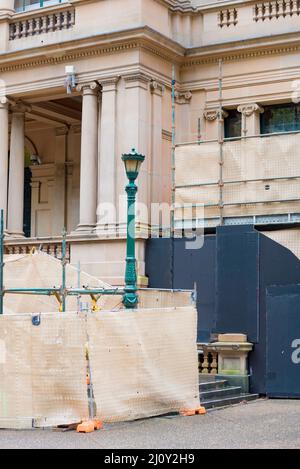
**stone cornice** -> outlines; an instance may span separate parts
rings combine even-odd
[[[183,57],[185,52],[185,48],[176,42],[152,29],[147,26],[117,32],[100,34],[93,37],[71,40],[58,44],[49,45],[0,54],[0,72],[5,72],[25,69],[43,65],[48,65],[102,55],[124,52],[134,49],[142,48],[154,54],[159,56],[165,60],[179,62]]]
[[[216,63],[221,59],[225,62],[229,62],[234,61],[262,56],[291,53],[300,51],[300,44],[299,33],[289,33],[258,38],[251,38],[247,40],[230,42],[219,44],[213,44],[208,46],[204,46],[196,48],[191,48],[186,50],[185,58],[182,63],[182,67],[186,67]]]
[[[226,62],[277,54],[285,54],[300,51],[300,39],[298,33],[290,33],[270,37],[250,39],[242,42],[238,41],[187,49],[167,37],[148,27],[144,26],[139,28],[107,34],[100,34],[92,38],[85,38],[68,41],[64,43],[7,53],[0,55],[0,73],[26,69],[46,65],[50,65],[97,56],[124,52],[136,49],[142,49],[170,62],[174,62],[183,67],[188,67],[212,63],[216,63],[221,58]]]

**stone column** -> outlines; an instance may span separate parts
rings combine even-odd
[[[239,105],[237,109],[242,115],[242,137],[257,135],[261,134],[260,133],[260,114],[264,112],[264,109],[254,102],[250,104],[245,104]]]
[[[80,188],[80,197],[79,224],[76,231],[90,233],[94,228],[96,224],[97,188],[97,164],[98,142],[98,95],[99,87],[96,82],[85,84],[78,85],[78,90],[82,92],[82,121],[81,144]]]
[[[97,227],[97,233],[115,234],[116,226],[116,142],[117,120],[116,112],[117,108],[117,85],[120,77],[112,77],[105,80],[101,81],[102,90],[101,111],[100,119],[101,123],[99,143],[98,187]]]
[[[25,115],[26,107],[22,104],[18,104],[13,107],[11,129],[10,152],[9,175],[8,208],[8,234],[14,237],[24,237],[23,228],[24,193],[24,158],[25,136],[24,132],[25,122]]]
[[[7,100],[4,96],[0,98],[0,182],[1,180],[0,188],[0,209],[4,209],[4,228],[6,229],[7,198],[7,192],[8,170],[8,104]]]

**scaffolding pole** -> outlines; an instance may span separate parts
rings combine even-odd
[[[175,225],[175,165],[175,161],[176,139],[176,80],[176,73],[175,66],[173,63],[172,68],[172,129],[172,140],[171,163],[171,201],[172,205],[171,216],[171,262],[171,268],[172,270],[171,275],[172,289],[174,289],[174,247]]]
[[[219,61],[219,77],[218,81],[219,97],[218,123],[218,132],[219,154],[219,180],[218,184],[219,188],[219,199],[220,221],[220,225],[224,225],[224,216],[223,211],[224,207],[223,192],[224,185],[223,176],[224,154],[223,156],[224,134],[224,122],[222,105],[223,103],[223,94],[222,90],[223,86],[223,63],[221,58]]]

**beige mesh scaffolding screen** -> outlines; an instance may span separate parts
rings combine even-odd
[[[29,428],[33,426],[50,426],[77,422],[87,416],[86,377],[85,345],[86,339],[86,331],[85,320],[74,314],[67,313],[63,314],[42,314],[40,326],[33,326],[30,314],[0,316],[0,428]]]
[[[199,406],[197,350],[196,346],[197,314],[193,305],[179,308],[153,308],[131,312],[123,311],[92,313],[45,313],[40,315],[40,325],[32,325],[32,315],[26,314],[0,316],[0,428],[25,428],[51,426],[74,423],[87,418],[88,408],[86,377],[87,365],[85,351],[88,343],[92,378],[99,417],[105,421],[119,421],[151,416],[178,410],[182,408]]]
[[[234,141],[226,141],[223,145],[223,179],[222,196],[224,205],[223,216],[228,217],[255,216],[273,214],[300,212],[300,203],[299,199],[300,187],[300,161],[298,157],[298,149],[300,145],[300,134],[288,134],[269,137],[261,137],[245,138]],[[209,220],[220,217],[219,204],[220,199],[219,174],[219,168],[220,150],[218,142],[201,142],[203,143],[178,146],[175,153],[176,165],[176,203],[181,204],[201,203],[205,205],[205,218]]]
[[[196,343],[196,332],[197,312],[193,307],[171,308],[155,310],[140,310],[133,312],[98,313],[94,316],[89,316],[88,327],[90,358],[93,374],[94,391],[99,419],[106,421],[126,421],[180,410],[182,408],[194,408],[199,407],[198,370]]]
[[[5,288],[47,288],[60,287],[62,276],[61,262],[53,257],[41,252],[35,252],[34,254],[22,255],[11,255],[5,256],[4,278],[5,282]],[[22,295],[9,294],[4,296],[4,313],[36,313],[54,311],[59,311],[59,306],[58,302],[54,296]],[[111,286],[84,272],[78,273],[77,269],[67,264],[66,271],[67,287],[72,288],[84,287],[97,288],[111,288]],[[66,302],[66,309],[69,311],[76,311],[78,306],[76,297],[67,297]],[[90,298],[87,296],[84,301],[91,304]]]

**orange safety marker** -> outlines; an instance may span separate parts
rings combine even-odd
[[[84,421],[80,424],[77,427],[77,433],[91,433],[97,430],[99,430],[103,429],[103,423],[99,420],[90,420],[88,421]]]
[[[205,407],[201,406],[199,407],[194,409],[190,408],[185,408],[180,410],[179,412],[181,416],[189,416],[200,415],[204,415],[206,414],[206,410]]]

